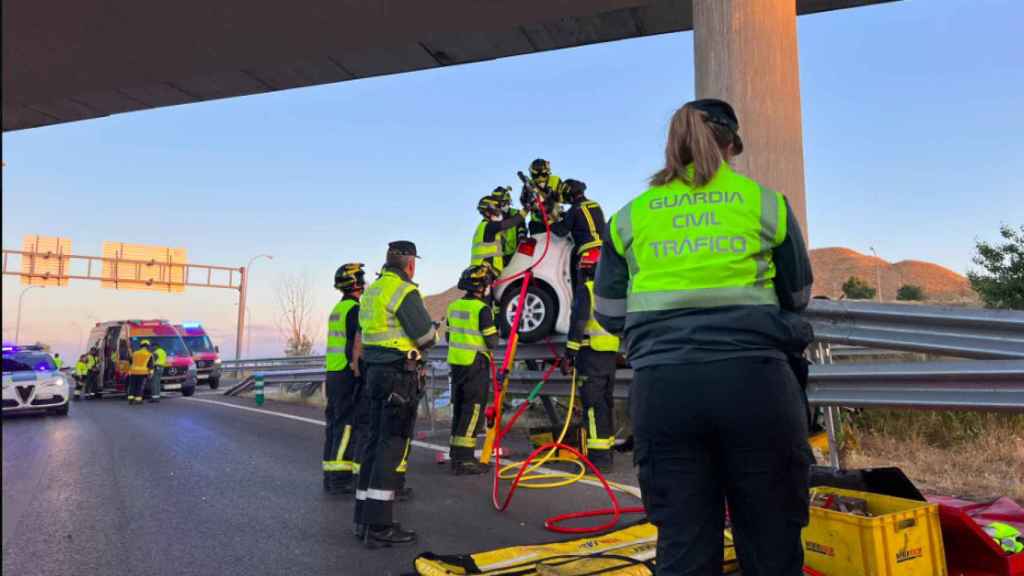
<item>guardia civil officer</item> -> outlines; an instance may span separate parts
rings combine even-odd
[[[610,220],[595,283],[596,318],[611,332],[625,332],[629,362],[636,371],[631,401],[639,479],[648,516],[659,529],[657,575],[721,574],[724,506],[728,503],[738,557],[744,576],[798,576],[803,566],[800,531],[808,518],[809,449],[804,395],[789,361],[800,355],[811,337],[809,326],[795,314],[806,307],[813,278],[801,232],[784,195],[773,191],[732,170],[727,161],[743,151],[736,114],[725,101],[706,99],[687,103],[673,115],[668,133],[664,168],[651,177],[650,188],[618,211]]]
[[[435,343],[436,331],[417,287],[412,281],[415,274],[417,254],[415,245],[407,240],[389,243],[385,265],[376,281],[367,288],[360,301],[359,319],[370,399],[370,434],[361,462],[355,509],[355,532],[369,547],[415,542],[417,533],[402,528],[393,518],[393,504],[403,487],[418,404],[420,359],[424,350]]]
[[[347,263],[337,269],[334,276],[334,287],[342,293],[342,297],[333,308],[329,316],[325,362],[326,371],[324,393],[326,398],[325,415],[325,436],[322,465],[324,490],[331,494],[352,494],[354,490],[353,476],[355,472],[355,446],[359,445],[358,438],[367,431],[355,426],[356,413],[362,399],[363,377],[361,361],[361,344],[358,319],[359,309],[359,299],[365,287],[365,275],[363,263]]]

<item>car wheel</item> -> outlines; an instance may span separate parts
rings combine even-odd
[[[220,379],[218,378],[212,378],[212,377],[208,379],[208,385],[211,390],[215,390],[219,388]]]
[[[183,386],[181,390],[181,394],[186,397],[188,397],[192,396],[195,392],[195,386],[189,386],[187,387]]]
[[[540,341],[553,331],[557,317],[557,305],[555,299],[544,286],[532,283],[527,290],[525,299],[526,303],[519,327],[519,339],[523,342],[531,343]],[[503,333],[508,335],[518,307],[520,288],[516,286],[509,286],[504,292],[501,299],[500,312],[498,320]]]
[[[54,409],[54,414],[61,416],[68,416],[70,407],[70,402],[66,402],[65,404],[59,407]]]

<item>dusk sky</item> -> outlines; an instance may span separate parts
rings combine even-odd
[[[694,96],[692,33],[678,33],[412,73],[147,111],[3,134],[3,247],[18,250],[26,233],[70,237],[76,254],[100,254],[103,240],[185,247],[190,262],[236,266],[263,252],[275,257],[254,264],[249,302],[254,323],[251,356],[281,355],[275,287],[287,276],[306,276],[314,286],[320,324],[337,297],[331,286],[334,269],[345,261],[364,261],[374,271],[381,265],[388,240],[413,239],[423,256],[417,279],[428,295],[453,285],[467,262],[477,199],[498,185],[512,185],[534,157],[548,157],[556,174],[586,181],[589,194],[611,213],[644,189],[646,178],[660,166],[668,118],[677,107]],[[920,259],[967,272],[975,238],[996,239],[999,224],[1024,225],[1024,197],[1020,167],[1024,165],[1024,46],[1024,2],[1017,0],[908,0],[799,18],[799,36],[810,247],[844,246],[867,253],[872,245],[885,260]],[[77,355],[88,328],[98,320],[156,317],[205,323],[229,357],[233,357],[237,292],[196,288],[175,295],[107,290],[79,280],[66,288],[35,289],[25,295],[21,341],[45,340],[65,356]],[[12,340],[20,288],[18,278],[3,277],[3,339]]]

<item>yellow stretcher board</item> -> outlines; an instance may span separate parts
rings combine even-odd
[[[603,535],[547,544],[517,546],[467,555],[438,555],[428,552],[420,555],[415,561],[415,569],[420,576],[480,575],[493,576],[583,576],[594,574],[605,576],[652,576],[657,542],[657,528],[650,523],[644,522]],[[735,570],[737,564],[730,531],[726,531],[723,563],[726,573]]]

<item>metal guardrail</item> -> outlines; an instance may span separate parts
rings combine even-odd
[[[964,361],[832,364],[820,364],[811,367],[808,395],[810,403],[823,406],[880,407],[910,407],[943,409],[1024,410],[1024,312],[861,302],[838,302],[815,300],[806,313],[820,342],[864,350],[864,346],[976,359]],[[239,362],[239,366],[264,372],[265,383],[290,382],[323,382],[323,356],[250,360]],[[517,353],[517,360],[545,360],[562,349],[561,338],[548,343],[520,344]],[[514,371],[509,386],[513,394],[527,394],[541,377],[541,372]],[[560,396],[568,394],[568,378],[556,373],[544,389],[545,395]],[[626,399],[633,371],[619,370],[615,396]],[[447,347],[441,344],[428,350],[427,359],[440,364],[446,356]],[[433,369],[431,387],[447,386],[446,372]],[[237,393],[251,384],[251,376],[228,390],[227,394]],[[834,354],[818,354],[828,363]],[[502,360],[503,350],[496,353],[496,360]]]
[[[981,363],[953,361],[921,363],[909,362],[874,364],[815,365],[811,367],[807,394],[810,404],[820,406],[877,407],[906,407],[951,410],[1024,410],[1024,360],[995,360]],[[265,384],[282,386],[322,383],[325,377],[324,369],[294,369],[263,374]],[[514,371],[510,378],[509,392],[513,395],[527,395],[542,377],[542,371]],[[570,377],[555,372],[544,386],[543,395],[562,397],[569,396]],[[628,399],[633,377],[632,370],[618,370],[614,398]],[[435,390],[447,389],[447,370],[428,371],[428,385]],[[224,393],[233,396],[251,388],[255,376],[250,376]]]
[[[826,343],[930,353],[965,358],[990,359],[1024,359],[1024,312],[905,304],[885,304],[857,301],[835,301],[813,300],[804,317],[812,323],[818,340]]]

